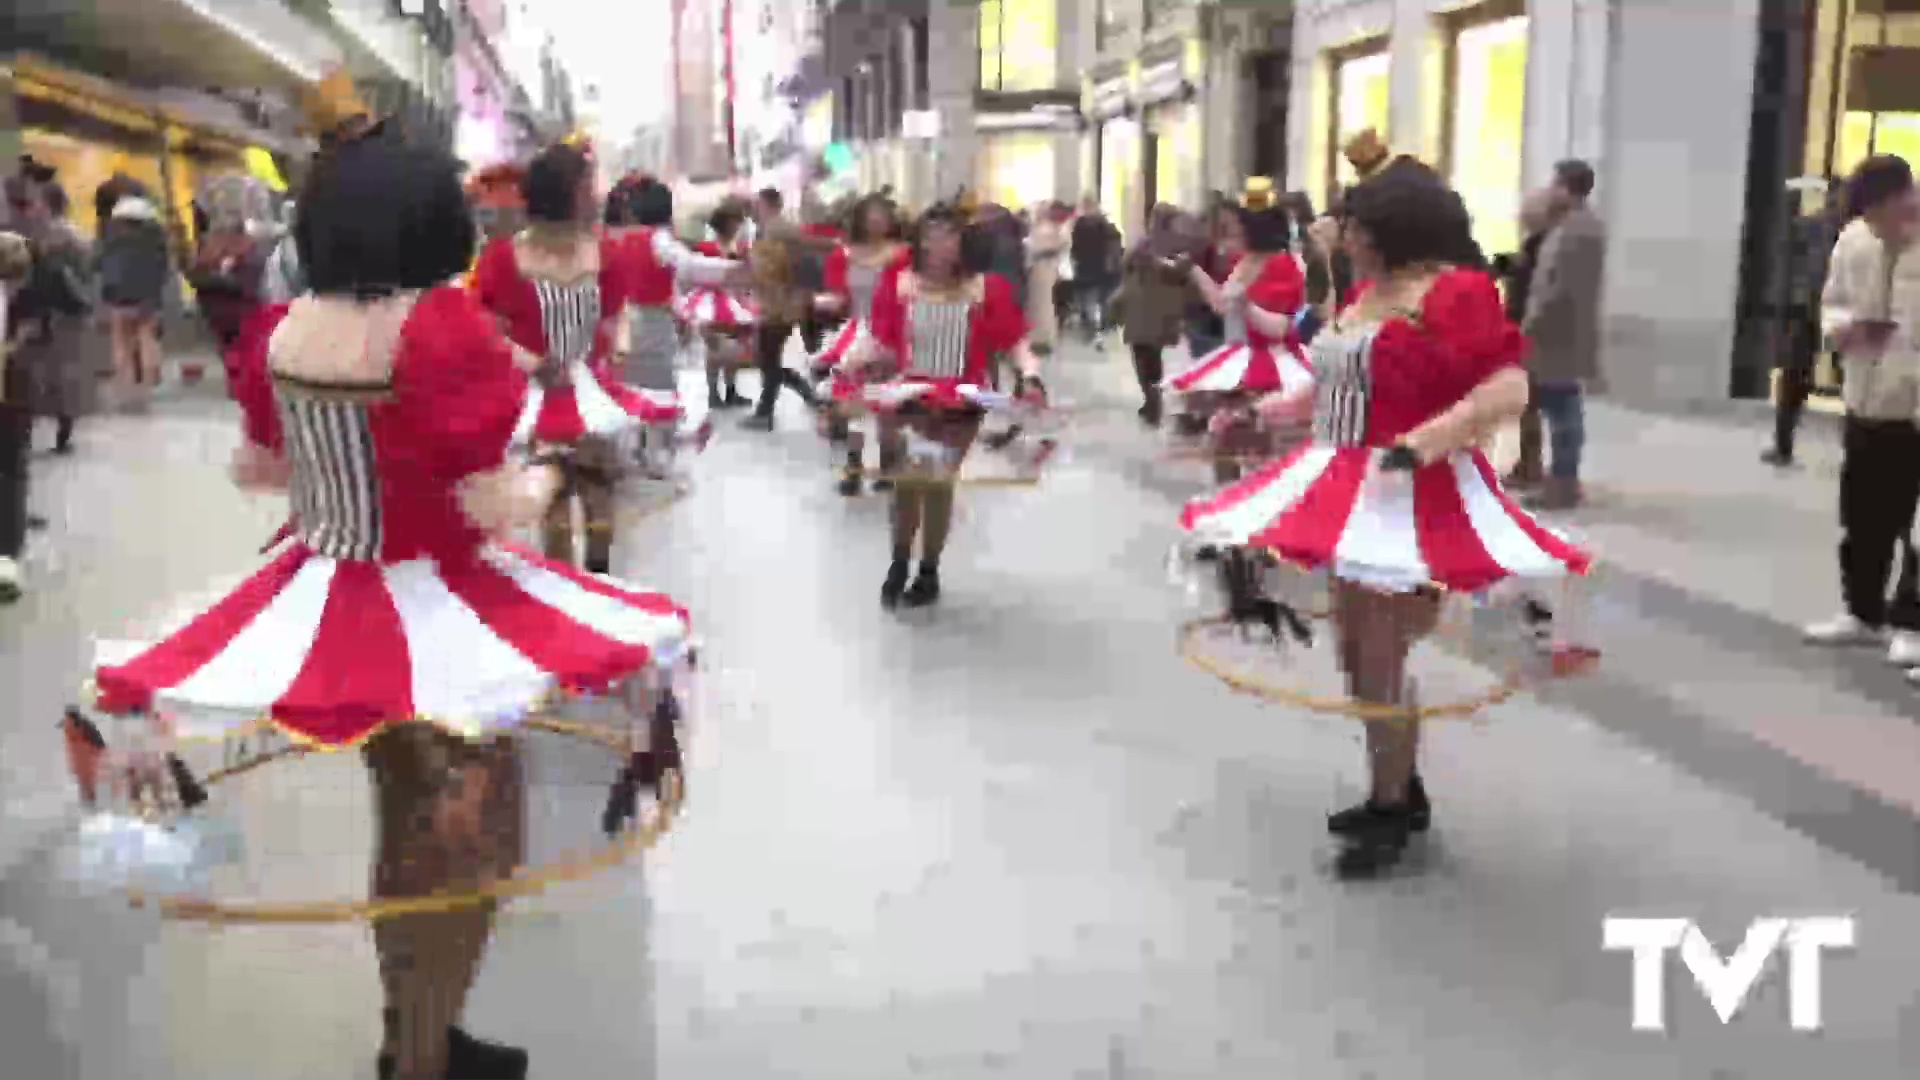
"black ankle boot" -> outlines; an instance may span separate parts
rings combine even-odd
[[[1335,836],[1347,835],[1359,829],[1382,812],[1380,806],[1369,800],[1327,816],[1328,831]],[[1408,783],[1406,806],[1409,828],[1414,833],[1424,833],[1431,828],[1431,806],[1421,777],[1417,772]]]
[[[850,450],[842,478],[838,485],[838,490],[841,495],[850,497],[859,495],[863,489],[863,462],[861,454]]]
[[[898,606],[907,587],[910,565],[907,558],[896,557],[892,562],[881,590],[882,606],[890,610]]]
[[[523,1049],[480,1040],[471,1036],[458,1026],[449,1028],[447,1080],[525,1080],[528,1068],[528,1053]]]
[[[1343,880],[1365,880],[1378,877],[1398,864],[1404,855],[1412,835],[1412,815],[1409,807],[1405,804],[1398,806],[1374,806],[1362,823],[1342,836],[1342,846],[1336,857],[1334,868],[1336,876]]]
[[[905,605],[910,608],[926,607],[937,603],[940,597],[940,584],[937,564],[923,560],[920,570],[906,591],[904,598]]]

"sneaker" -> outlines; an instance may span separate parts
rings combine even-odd
[[[1869,626],[1850,614],[1842,614],[1827,621],[1806,626],[1803,632],[1806,641],[1813,644],[1832,645],[1853,645],[1876,644],[1886,641],[1887,635],[1883,629]]]
[[[17,562],[11,557],[0,556],[0,604],[10,604],[20,599],[23,593],[23,589],[20,570]]]
[[[1920,667],[1920,632],[1908,630],[1897,630],[1892,633],[1889,641],[1888,662],[1894,665],[1907,668]]]
[[[1784,453],[1777,449],[1771,449],[1761,454],[1761,461],[1770,466],[1783,469],[1794,467],[1795,459],[1791,453]]]

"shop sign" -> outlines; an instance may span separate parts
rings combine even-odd
[[[1141,72],[1140,97],[1143,104],[1156,104],[1184,96],[1190,86],[1186,78],[1184,59],[1174,59],[1155,64]]]
[[[1093,89],[1091,106],[1094,114],[1102,118],[1120,115],[1127,110],[1131,93],[1131,82],[1126,76],[1097,82]]]

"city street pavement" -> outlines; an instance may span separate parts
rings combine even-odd
[[[1809,432],[1806,469],[1778,475],[1757,463],[1761,426],[1741,419],[1656,417],[1593,406],[1590,506],[1566,521],[1604,555],[1593,608],[1607,658],[1598,674],[1495,709],[1479,724],[1432,725],[1425,768],[1437,813],[1417,874],[1361,887],[1329,878],[1322,813],[1359,795],[1358,727],[1238,697],[1173,654],[1173,626],[1188,611],[1163,568],[1175,511],[1203,478],[1136,423],[1122,354],[1069,348],[1049,381],[1070,412],[1069,453],[1038,490],[965,490],[937,612],[888,617],[874,600],[886,563],[885,502],[834,495],[826,450],[792,403],[772,436],[721,428],[690,500],[622,536],[621,569],[687,602],[706,643],[686,820],[645,862],[509,908],[468,1012],[471,1030],[528,1045],[539,1077],[909,1076],[1419,1076],[1578,1077],[1912,1076],[1920,1066],[1920,699],[1875,657],[1805,649],[1794,626],[1833,607],[1833,449]],[[247,568],[282,507],[234,493],[223,474],[235,424],[216,393],[195,393],[144,416],[91,420],[74,458],[44,462],[35,505],[54,522],[29,559],[30,597],[0,614],[0,685],[12,689],[0,736],[0,1072],[17,1076],[371,1076],[377,987],[364,928],[210,930],[168,924],[53,883],[49,853],[72,817],[53,720],[83,674],[89,638]],[[1688,916],[1728,950],[1758,916],[1854,914],[1859,947],[1826,962],[1824,1033],[1789,1030],[1784,976],[1772,970],[1738,1019],[1723,1027],[1684,973],[1668,973],[1669,1032],[1630,1030],[1631,958],[1600,948],[1606,914]],[[262,886],[278,894],[351,887],[364,862],[367,813],[356,760],[346,755],[288,766],[293,792],[260,775],[220,795],[315,863]],[[541,826],[563,835],[598,809],[597,773],[562,750],[535,748]],[[1483,659],[1464,646],[1422,659],[1422,685],[1463,686]]]

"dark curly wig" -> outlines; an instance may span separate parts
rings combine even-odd
[[[1484,269],[1487,263],[1472,235],[1471,217],[1461,199],[1433,169],[1413,159],[1402,157],[1387,165],[1382,171],[1346,192],[1341,209],[1345,223],[1363,228],[1386,271],[1420,263],[1430,262]]]

